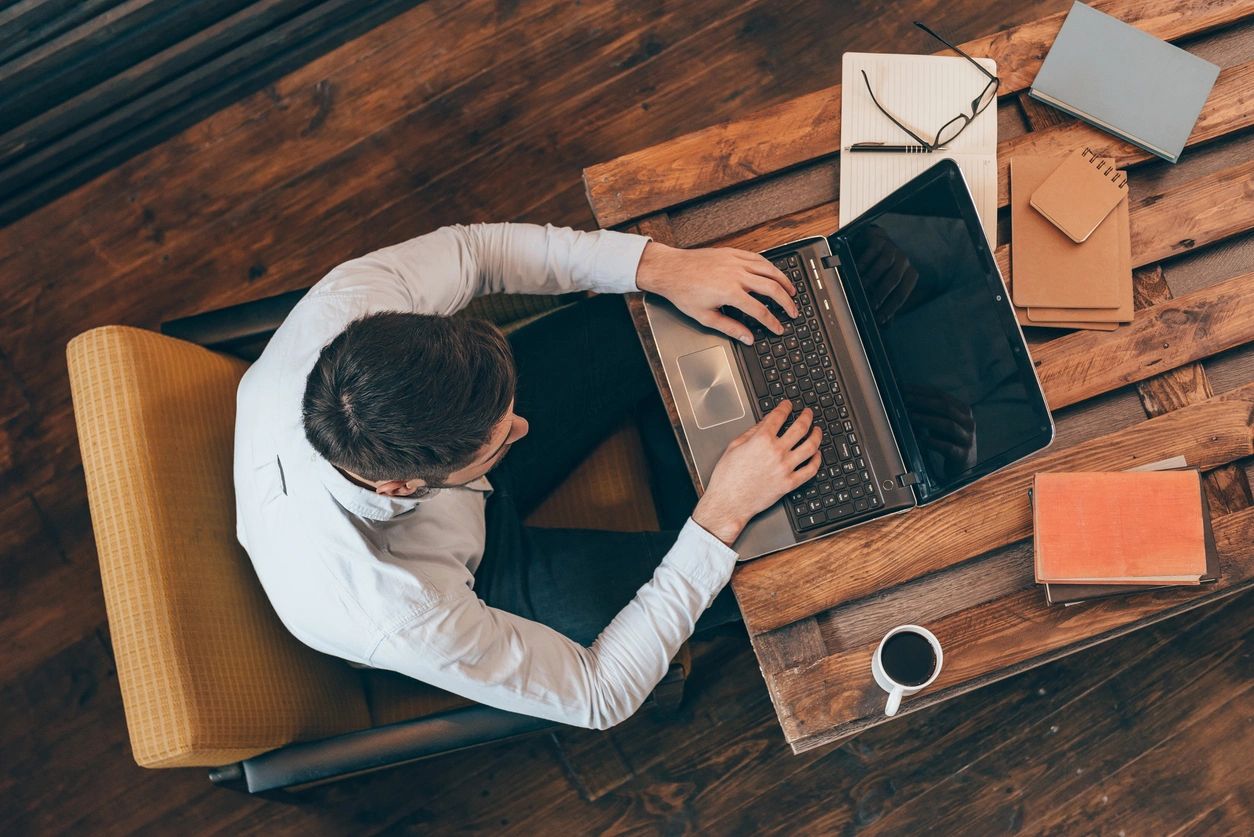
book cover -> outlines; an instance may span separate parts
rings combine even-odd
[[[1037,583],[1065,584],[1142,585],[1198,584],[1208,571],[1201,497],[1197,472],[1158,472],[1086,473],[1043,473],[1036,476],[1033,489],[1035,569]]]

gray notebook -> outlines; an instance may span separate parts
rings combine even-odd
[[[1177,161],[1217,76],[1220,68],[1078,1],[1072,7],[1029,92],[1031,96],[1094,125],[1173,163]]]

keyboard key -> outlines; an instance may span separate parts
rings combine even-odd
[[[759,355],[770,353],[770,343],[766,340],[760,340],[755,343],[755,349]]]
[[[841,490],[836,494],[837,502],[840,503],[845,503],[851,501],[851,495],[849,491],[845,491]]]
[[[800,529],[804,530],[814,528],[826,522],[826,517],[822,511],[816,514],[812,514],[799,518],[798,525]]]
[[[855,502],[854,507],[856,511],[863,511],[867,510],[868,506],[868,501],[864,499]]]
[[[841,517],[847,516],[853,512],[853,506],[849,504],[839,506],[834,509],[827,510],[827,518],[830,520],[835,520]]]
[[[779,381],[768,382],[768,389],[770,394],[778,397],[783,395],[784,391],[783,385]]]
[[[779,380],[780,374],[778,370],[774,368],[768,368],[764,370],[764,377],[768,383],[774,382]]]

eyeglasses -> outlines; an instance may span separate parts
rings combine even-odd
[[[969,113],[962,113],[947,122],[937,131],[933,142],[929,143],[904,124],[878,102],[872,89],[866,71],[862,70],[862,76],[872,100],[876,107],[896,125],[917,142],[932,152],[943,147],[958,137],[966,127],[995,101],[1000,82],[998,77],[991,73],[960,48],[952,44],[922,23],[915,21],[915,25],[969,61],[988,81],[978,97],[972,100]]]

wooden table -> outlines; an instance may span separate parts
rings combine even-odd
[[[1131,169],[1131,246],[1135,270],[1136,319],[1115,331],[1029,334],[1034,360],[1059,428],[1053,447],[927,508],[872,523],[740,566],[731,581],[787,740],[797,752],[841,739],[884,721],[884,698],[868,671],[871,654],[886,629],[906,621],[929,625],[947,649],[944,669],[934,686],[902,704],[905,714],[1254,586],[1254,512],[1245,460],[1253,454],[1254,366],[1254,260],[1254,201],[1254,137],[1240,135],[1254,122],[1254,0],[1107,0],[1094,6],[1167,40],[1189,39],[1189,47],[1224,67],[1178,165],[1169,167],[1149,154],[1028,99],[1025,93],[1064,17],[1058,14],[962,45],[970,54],[996,58],[1002,77],[999,106],[999,264],[1009,278],[1006,161],[1019,154],[1062,155],[1085,145]],[[720,124],[584,170],[588,199],[601,226],[640,232],[679,246],[734,246],[756,251],[802,235],[829,234],[837,228],[840,86],[797,97],[734,122]],[[1034,473],[1049,470],[1118,470],[1177,455],[1203,470],[1223,571],[1218,584],[1052,609],[1033,582],[1027,488]],[[629,304],[676,428],[679,422],[637,297]],[[1222,370],[1228,389],[1215,396],[1206,367]],[[1166,278],[1188,291],[1174,298]]]

